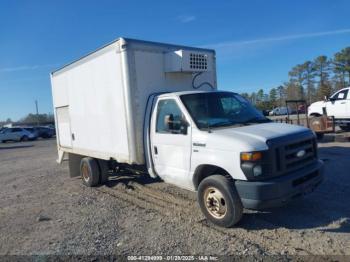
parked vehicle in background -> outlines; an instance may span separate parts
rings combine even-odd
[[[39,136],[39,134],[37,130],[33,127],[23,127],[24,129],[30,132],[36,136],[37,139]]]
[[[275,108],[269,112],[270,117],[271,116],[286,115],[288,114],[287,107],[277,107]],[[292,114],[292,110],[290,109],[289,108],[289,113]]]
[[[33,140],[37,139],[37,135],[34,133],[29,131],[24,128],[18,127],[14,127],[12,128],[7,128],[1,131],[0,134],[0,141],[4,143],[8,141],[26,141]]]
[[[308,115],[316,117],[320,116],[326,113],[327,116],[332,117],[336,120],[337,125],[339,125],[341,129],[346,130],[350,130],[350,95],[349,93],[350,87],[348,87],[338,91],[329,98],[326,97],[324,101],[319,101],[311,104],[308,109]]]
[[[41,126],[37,127],[34,127],[35,129],[38,133],[38,137],[43,138],[52,138],[55,134],[55,129],[48,127]]]
[[[0,133],[6,129],[8,128],[6,127],[1,127],[0,129]]]
[[[263,110],[261,111],[264,116],[269,116],[270,112],[270,110]]]

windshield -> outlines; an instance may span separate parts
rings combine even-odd
[[[244,124],[261,123],[270,121],[259,111],[254,107],[243,97],[237,94],[229,92],[210,92],[206,93],[198,93],[185,95],[181,95],[181,99],[199,129],[203,129],[216,127],[220,127]]]

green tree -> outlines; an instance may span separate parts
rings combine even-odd
[[[281,85],[276,88],[278,96],[279,107],[280,106],[282,106],[285,100],[286,94],[286,90],[284,86],[282,85]]]
[[[329,80],[330,66],[330,62],[326,56],[318,56],[314,61],[315,70],[315,74],[318,78],[319,79],[318,90],[318,99],[323,99],[324,96],[329,96],[331,93],[331,86]]]
[[[275,107],[276,106],[277,98],[277,90],[276,88],[272,88],[269,93],[269,99],[271,103],[271,107]]]
[[[339,75],[343,82],[343,85],[345,88],[346,84],[346,76],[344,75],[347,75],[348,81],[349,84],[350,82],[350,47],[347,47],[336,53],[332,61],[334,66],[334,72]]]
[[[314,84],[315,84],[315,67],[314,63],[310,61],[307,61],[302,64],[302,65],[304,77],[304,84],[306,87],[306,99],[308,104],[311,104],[315,99],[316,92]]]
[[[302,99],[304,96],[304,87],[303,85],[305,81],[305,69],[303,64],[299,64],[292,68],[292,70],[288,73],[290,78],[289,89],[290,89],[289,92],[293,92],[293,97],[294,95],[295,99]]]
[[[250,95],[248,93],[244,92],[245,93],[241,93],[241,96],[247,99],[248,100],[250,100]]]
[[[259,89],[256,95],[256,100],[257,102],[261,102],[264,101],[264,93],[263,89]]]
[[[299,84],[294,81],[289,81],[284,84],[285,87],[286,97],[287,100],[293,99],[291,100],[301,99],[302,97],[301,98],[300,88]]]
[[[257,96],[255,92],[252,92],[250,96],[250,101],[252,104],[256,104],[257,100]]]
[[[20,120],[20,122],[28,124],[45,123],[54,122],[54,118],[53,114],[41,114],[35,115],[37,114],[31,114],[31,113],[29,114]]]

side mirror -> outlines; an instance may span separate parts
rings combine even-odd
[[[169,114],[164,116],[164,124],[167,130],[175,134],[182,134],[186,135],[187,133],[188,127],[189,125],[187,121],[183,118],[180,120],[176,120],[175,122],[173,114]]]
[[[165,115],[164,118],[164,124],[167,130],[171,131],[172,129],[173,131],[173,120],[174,118],[172,114],[168,114],[170,115]]]
[[[189,123],[184,119],[182,119],[180,125],[180,133],[184,135],[187,135]]]

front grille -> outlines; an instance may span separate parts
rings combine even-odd
[[[312,162],[315,158],[316,154],[315,153],[313,142],[313,139],[308,139],[295,143],[289,144],[284,147],[285,151],[284,150],[285,164],[286,171],[292,170],[303,166],[309,162]]]
[[[270,155],[271,159],[274,163],[271,171],[276,175],[281,175],[301,168],[313,162],[317,159],[317,147],[315,138],[311,135],[299,137],[297,136],[289,138],[288,140],[284,139],[283,140],[277,139],[272,140],[268,141],[269,147],[273,153]]]

